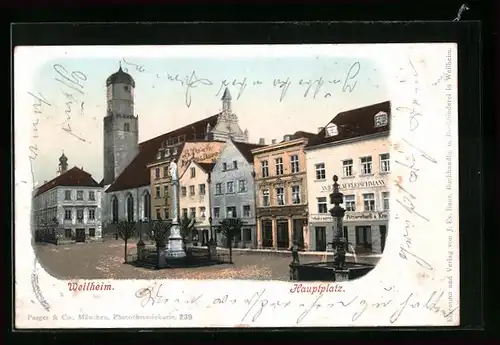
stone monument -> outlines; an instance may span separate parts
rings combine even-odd
[[[339,205],[343,203],[343,194],[339,191],[338,176],[334,174],[333,179],[333,191],[330,195],[330,203],[335,206],[329,211],[333,219],[333,236],[332,247],[334,250],[335,281],[345,281],[349,279],[349,271],[346,266],[346,249],[347,243],[343,233],[343,218],[346,211]]]
[[[179,180],[177,164],[174,162],[170,162],[170,173],[172,180],[172,223],[165,253],[167,264],[173,264],[186,257],[186,254],[183,245],[183,240],[181,234],[181,230],[179,222]]]

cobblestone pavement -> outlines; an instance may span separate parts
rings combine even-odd
[[[88,243],[65,245],[38,244],[34,247],[41,264],[49,274],[60,279],[71,279],[75,278],[86,279],[213,279],[289,280],[289,265],[291,261],[291,254],[244,252],[233,251],[233,265],[227,264],[201,267],[151,270],[124,264],[124,243],[120,240],[109,240],[99,243]],[[300,257],[302,263],[317,261],[321,261],[321,257],[313,255],[306,255]],[[358,261],[375,264],[378,262],[379,258],[362,258]],[[136,253],[135,243],[128,245],[128,253]]]

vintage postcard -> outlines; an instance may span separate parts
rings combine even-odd
[[[391,326],[455,326],[460,324],[458,196],[457,47],[454,43],[422,44],[131,46],[17,46],[14,53],[15,101],[15,326],[19,329],[43,328],[302,327]]]

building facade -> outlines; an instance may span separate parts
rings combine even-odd
[[[235,246],[243,248],[256,248],[257,244],[256,223],[256,211],[254,177],[253,157],[251,151],[253,149],[263,147],[262,145],[243,143],[232,140],[228,140],[225,145],[214,166],[212,172],[210,188],[211,203],[212,207],[210,207],[213,224],[218,225],[222,219],[227,217],[236,218],[240,218],[244,224],[240,234],[236,235],[233,242]],[[224,246],[225,239],[221,236],[217,236],[218,244]]]
[[[102,202],[104,233],[113,235],[117,230],[116,225],[119,220],[125,220],[138,222],[138,229],[144,233],[143,226],[148,227],[147,222],[156,216],[157,208],[165,218],[165,211],[169,212],[168,193],[169,184],[168,177],[165,173],[164,166],[170,163],[171,159],[164,157],[167,148],[173,150],[175,146],[190,141],[212,141],[233,136],[237,136],[244,140],[248,133],[239,127],[237,117],[231,110],[231,98],[228,90],[223,98],[224,110],[217,114],[143,142],[138,143],[139,130],[139,117],[134,114],[134,96],[135,82],[133,78],[121,69],[106,79],[107,93],[107,112],[104,118],[103,145],[104,159],[102,184],[105,191]],[[151,196],[156,194],[157,186],[161,189],[159,198]],[[160,178],[156,179],[156,167],[160,169]],[[189,159],[188,160],[183,164],[189,164]]]
[[[344,202],[342,206],[346,209],[344,220],[344,236],[356,252],[383,253],[388,232],[390,199],[390,143],[389,139],[390,129],[390,102],[384,102],[340,113],[320,131],[316,140],[312,140],[306,148],[309,216],[309,240],[312,250],[323,251],[331,247],[333,236],[332,219],[329,210],[334,206],[330,204],[329,195],[332,191],[333,175],[339,176],[340,191],[344,194]]]
[[[179,178],[180,189],[179,198],[180,216],[183,217],[185,216],[191,219],[195,219],[195,228],[190,239],[195,245],[207,245],[210,238],[210,197],[209,188],[210,180],[210,176],[214,163],[199,163],[195,161],[191,161]]]
[[[69,170],[60,169],[60,175],[39,187],[35,193],[32,204],[35,233],[35,238],[39,237],[41,233],[49,228],[55,232],[53,239],[83,242],[101,239],[102,224],[101,219],[101,209],[102,187],[86,172],[82,169],[75,167]]]
[[[211,164],[216,160],[222,149],[225,141],[205,140],[196,140],[194,141],[186,141],[172,145],[164,144],[158,151],[156,158],[152,163],[148,164],[148,168],[150,169],[152,202],[152,219],[158,219],[158,215],[163,219],[170,219],[172,202],[171,197],[171,192],[172,186],[170,172],[170,162],[176,162],[179,176],[182,176],[193,162],[207,164]]]
[[[308,211],[307,198],[306,163],[304,148],[315,134],[304,132],[298,132],[292,135],[286,135],[282,142],[252,150],[255,172],[257,239],[259,248],[287,249],[291,247],[293,238],[295,236],[301,248],[307,249],[309,246],[307,232]]]

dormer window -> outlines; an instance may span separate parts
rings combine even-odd
[[[166,149],[165,152],[165,157],[169,157],[170,155],[170,149]]]
[[[388,123],[388,114],[385,112],[381,111],[374,116],[374,127],[382,127],[387,125]]]
[[[177,153],[177,147],[173,148],[173,155],[176,155]]]
[[[326,138],[338,135],[338,128],[336,124],[332,123],[329,123],[325,128],[325,138]]]
[[[162,153],[160,149],[157,154],[157,158],[159,161],[162,157]]]

